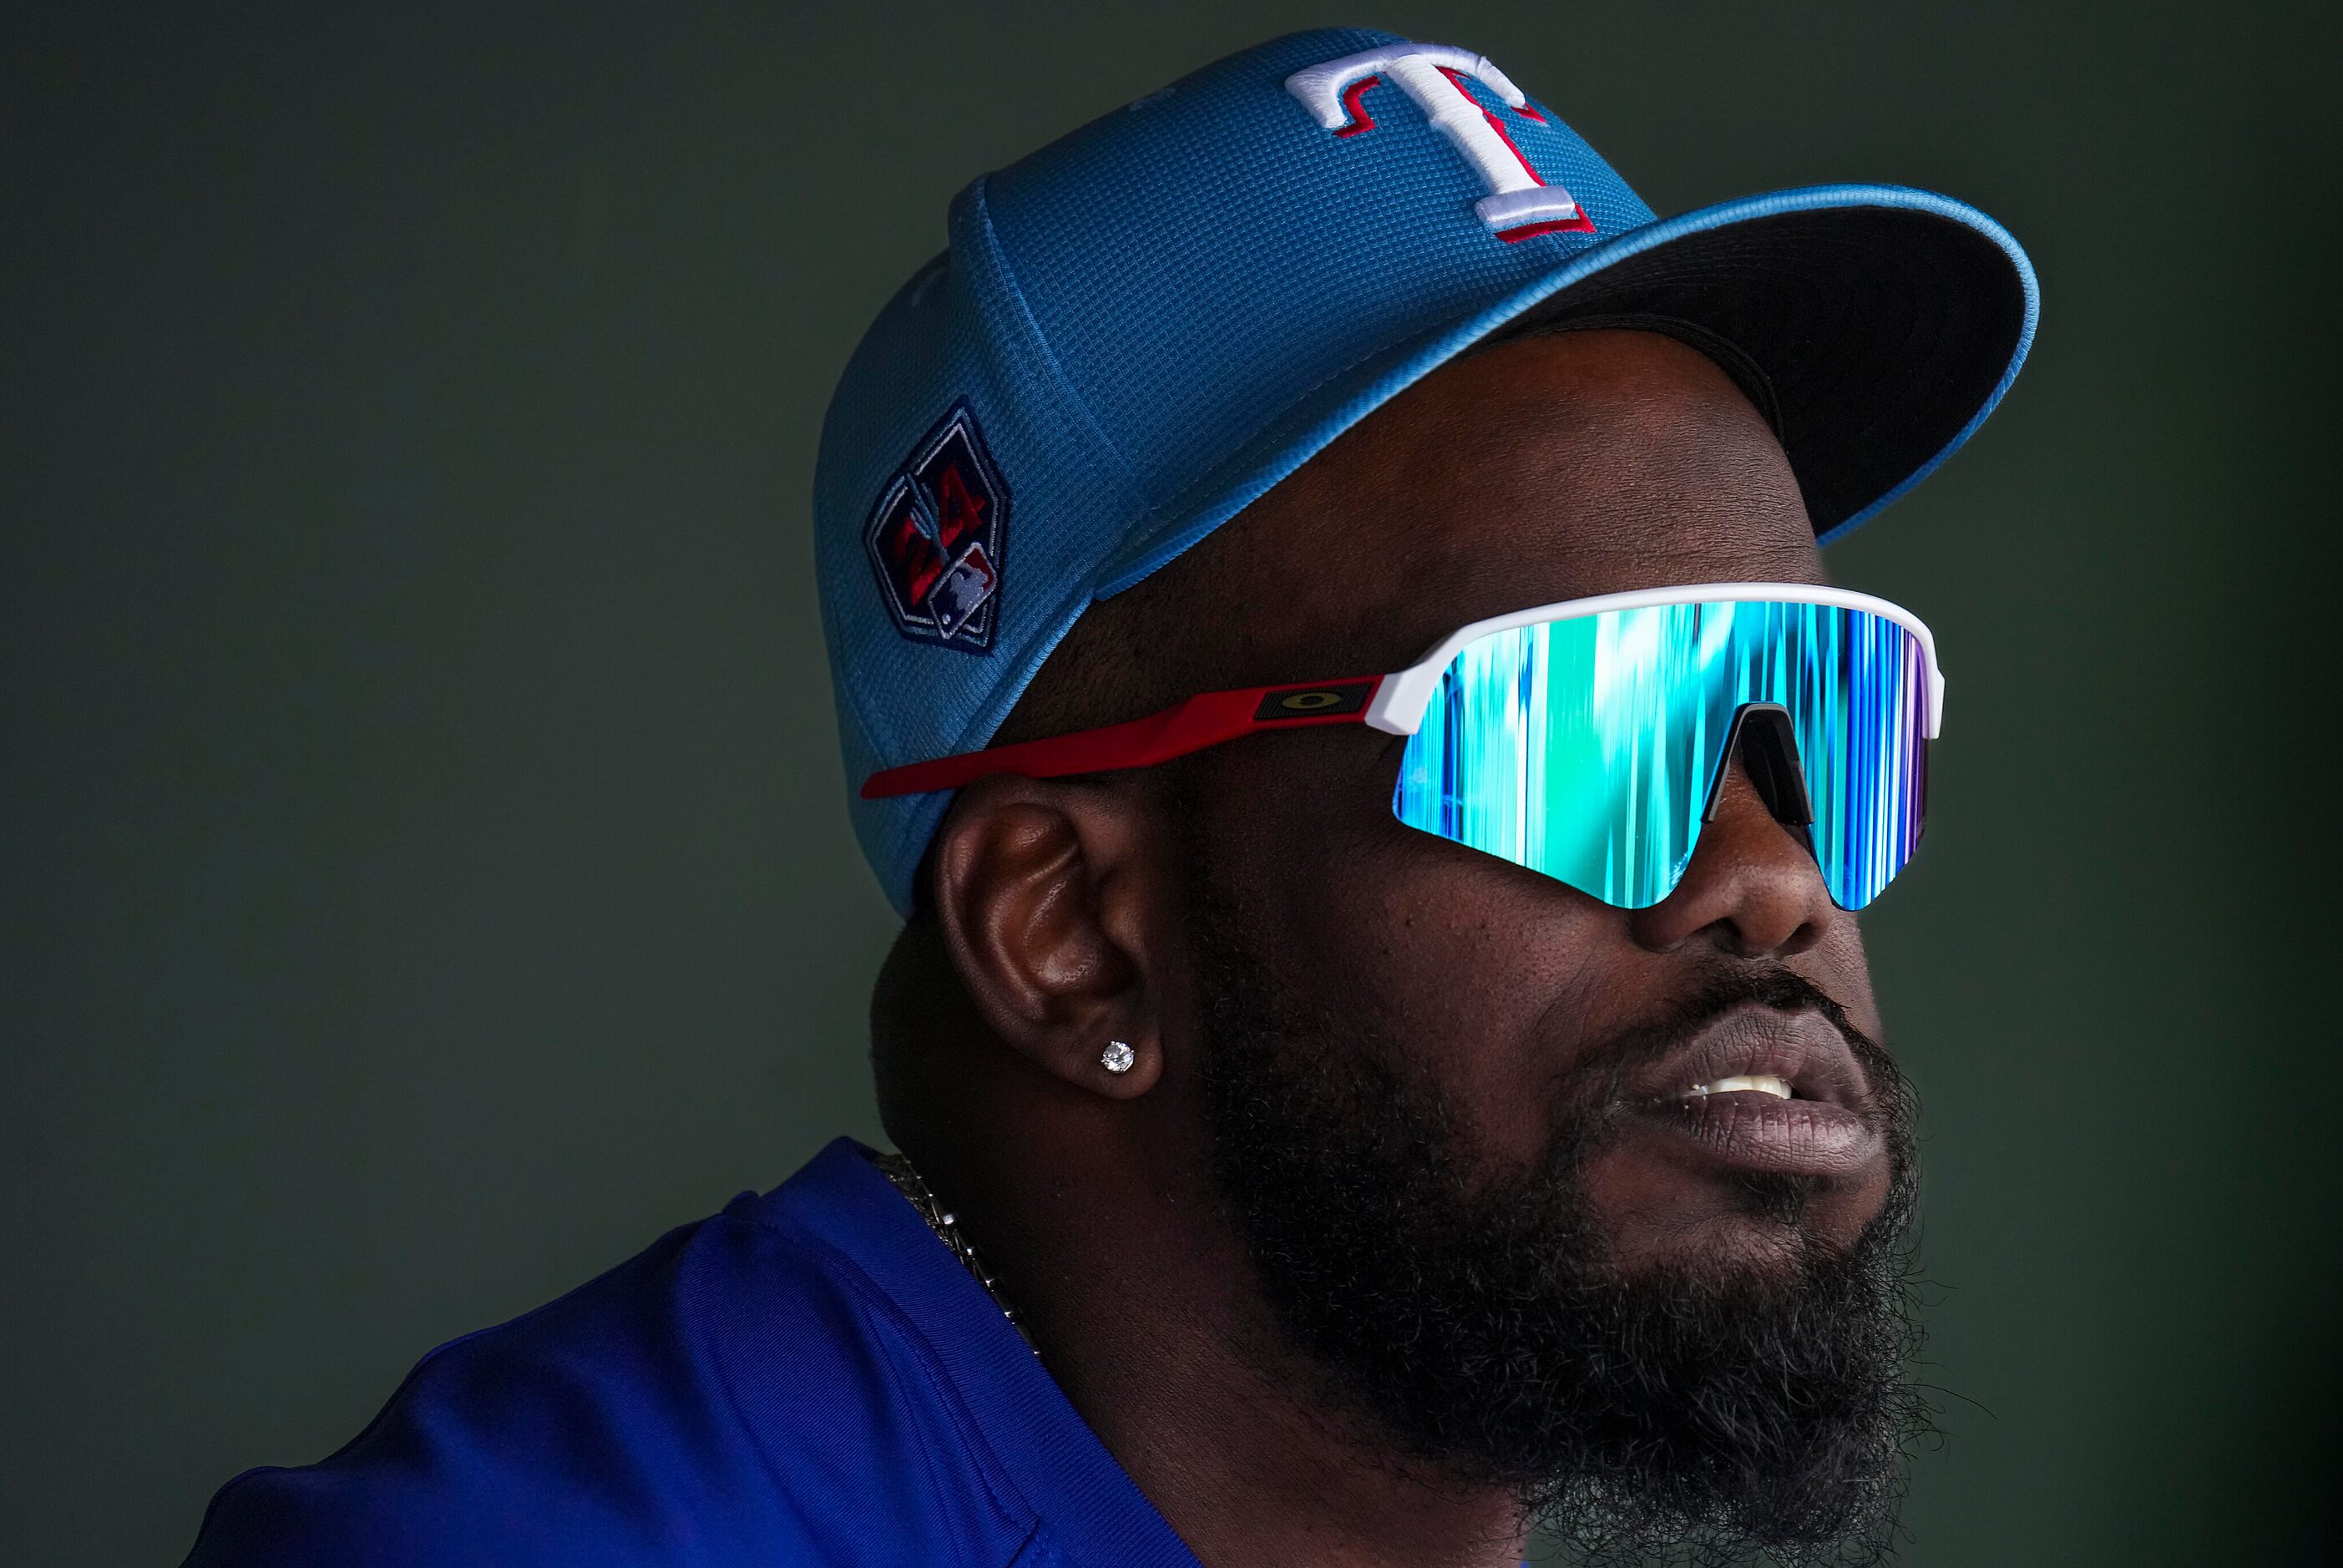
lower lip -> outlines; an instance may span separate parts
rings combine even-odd
[[[1818,1178],[1845,1178],[1861,1173],[1880,1156],[1883,1147],[1875,1131],[1855,1112],[1828,1101],[1782,1098],[1756,1091],[1742,1091],[1667,1101],[1644,1107],[1643,1119],[1711,1161],[1742,1171]]]

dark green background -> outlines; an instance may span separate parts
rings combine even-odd
[[[589,19],[443,8],[14,13],[5,40],[0,304],[0,1560],[30,1565],[176,1563],[213,1487],[246,1464],[313,1460],[358,1428],[424,1349],[543,1300],[744,1188],[772,1185],[834,1131],[874,1136],[861,1012],[892,922],[848,836],[809,566],[809,467],[830,383],[875,307],[941,240],[944,203],[970,176],[1227,50],[1289,27],[1355,18],[1483,49],[1590,136],[1663,212],[1767,186],[1867,177],[1932,186],[1986,206],[2032,248],[2048,302],[2028,375],[1970,450],[1834,558],[1843,581],[1912,603],[1939,629],[1951,698],[1928,851],[1870,923],[1895,1038],[1925,1094],[1932,1352],[1950,1441],[1916,1465],[1908,1560],[1922,1565],[2330,1562],[2338,1548],[2335,1043],[2338,659],[2334,294],[2343,275],[2343,39],[2318,6],[1358,5],[618,7]]]

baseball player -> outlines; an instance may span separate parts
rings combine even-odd
[[[200,1566],[1034,1568],[1514,1563],[1539,1527],[1589,1555],[1767,1549],[1785,1561],[1860,1557],[1885,1539],[1921,1405],[1904,1380],[1906,1233],[1916,1182],[1910,1106],[1875,1010],[1856,920],[1919,846],[1946,681],[1919,612],[1828,583],[1819,547],[1874,516],[1963,444],[2008,388],[2032,338],[2037,291],[2016,243],[1960,201],[1900,186],[1821,186],[1657,217],[1553,108],[1473,52],[1361,30],[1289,35],[1212,65],[968,186],[950,208],[948,246],[885,306],[842,376],[824,428],[814,501],[818,568],[855,830],[904,928],[876,983],[870,1040],[890,1153],[840,1140],[770,1192],[751,1192],[542,1309],[433,1351],[351,1443],[317,1465],[242,1475],[216,1499],[190,1562]]]

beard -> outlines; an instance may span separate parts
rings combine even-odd
[[[1587,1055],[1554,1096],[1546,1150],[1526,1171],[1494,1170],[1476,1151],[1472,1128],[1402,1048],[1352,1014],[1339,1026],[1278,974],[1264,922],[1208,880],[1190,893],[1206,1031],[1202,1082],[1217,1190],[1257,1273],[1278,1339],[1259,1359],[1313,1402],[1362,1418],[1380,1453],[1440,1485],[1510,1488],[1543,1531],[1594,1561],[1630,1563],[1655,1553],[1724,1563],[1755,1548],[1795,1563],[1872,1563],[1888,1554],[1908,1446],[1929,1431],[1928,1408],[1902,1371],[1919,1342],[1905,1238],[1917,1195],[1910,1091],[1891,1062],[1822,991],[1784,970],[1738,970]],[[1888,1201],[1851,1248],[1829,1248],[1799,1228],[1807,1190],[1798,1178],[1745,1178],[1748,1210],[1790,1235],[1789,1258],[1757,1267],[1615,1267],[1582,1182],[1588,1158],[1604,1144],[1620,1074],[1670,1050],[1725,1009],[1749,1002],[1815,1009],[1842,1030],[1865,1072],[1893,1169]]]

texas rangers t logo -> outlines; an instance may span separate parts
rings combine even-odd
[[[998,617],[1001,567],[1009,494],[991,462],[974,418],[965,404],[958,404],[924,437],[885,486],[866,526],[863,538],[883,601],[904,637],[973,653],[990,650]]]
[[[1367,91],[1386,81],[1398,87],[1473,166],[1490,194],[1474,203],[1474,210],[1498,238],[1511,244],[1543,233],[1593,231],[1594,225],[1565,189],[1546,184],[1510,136],[1500,116],[1485,109],[1464,85],[1466,76],[1480,81],[1513,111],[1542,124],[1543,116],[1503,72],[1483,56],[1446,45],[1396,43],[1337,58],[1293,74],[1284,85],[1324,128],[1347,138],[1375,127],[1362,101]]]

